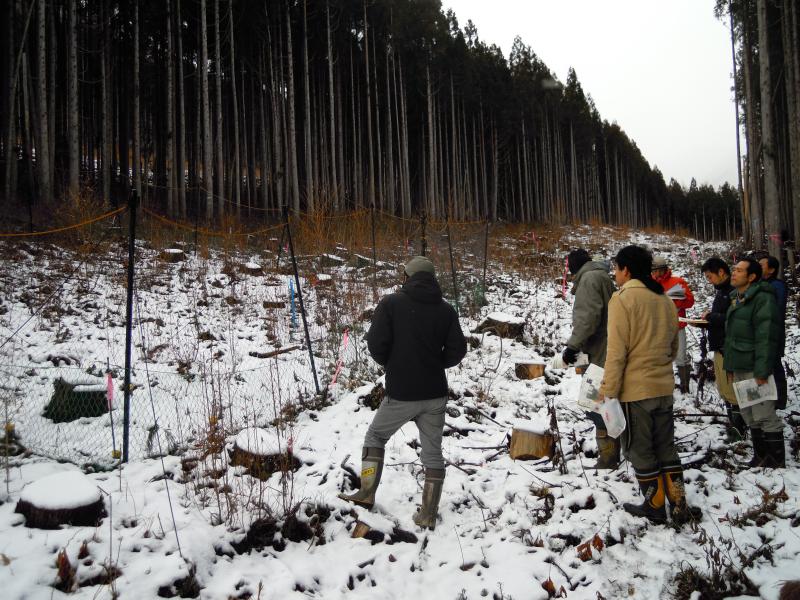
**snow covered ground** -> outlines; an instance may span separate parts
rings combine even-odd
[[[750,444],[726,442],[722,418],[679,415],[675,429],[685,463],[688,500],[703,509],[702,522],[679,531],[628,516],[620,505],[639,496],[629,464],[611,472],[590,470],[596,448],[591,426],[575,403],[581,378],[572,370],[548,370],[541,379],[519,380],[514,373],[515,361],[548,361],[569,335],[570,298],[562,299],[560,250],[538,256],[531,242],[510,238],[497,241],[542,267],[519,272],[492,262],[486,293],[488,305],[461,325],[471,331],[490,313],[504,313],[525,320],[524,337],[519,342],[479,333],[462,365],[447,372],[452,392],[443,447],[449,463],[436,531],[423,533],[412,524],[423,481],[416,427],[408,424],[390,441],[375,510],[367,511],[336,498],[355,485],[363,436],[373,415],[370,395],[381,374],[368,357],[362,338],[368,323],[359,318],[371,302],[371,277],[351,266],[320,267],[302,282],[322,386],[342,367],[325,397],[316,399],[301,327],[293,330],[287,275],[253,276],[238,271],[237,264],[273,271],[266,256],[244,256],[234,264],[215,255],[159,264],[157,251],[142,246],[143,279],[139,284],[134,383],[130,463],[109,471],[112,444],[120,445],[121,410],[56,425],[41,415],[57,377],[76,373],[100,375],[111,364],[118,405],[124,335],[124,280],[113,252],[88,262],[57,293],[58,316],[37,315],[2,353],[0,385],[18,436],[38,454],[12,457],[0,497],[0,588],[5,599],[66,597],[55,561],[62,549],[75,570],[72,598],[151,598],[181,595],[205,598],[515,598],[690,598],[693,568],[707,577],[718,573],[717,588],[744,575],[754,588],[740,597],[778,598],[780,581],[797,578],[800,561],[800,473],[792,456],[786,470],[744,470]],[[108,515],[97,528],[29,529],[14,508],[27,486],[48,475],[80,469],[45,455],[91,466],[88,476],[102,492]],[[0,336],[5,339],[31,316],[31,307],[47,298],[74,257],[29,246],[5,250]],[[683,239],[583,227],[557,232],[563,245],[586,244],[609,255],[627,242],[642,242],[668,254],[699,296],[696,316],[710,303],[711,290],[699,273],[699,263],[723,248]],[[565,462],[561,471],[548,460],[512,462],[506,449],[512,425],[520,419],[549,424],[552,409],[556,412]],[[238,446],[291,446],[299,468],[259,479],[245,466],[229,464],[237,433],[249,426],[265,427],[270,434]],[[699,395],[695,381],[689,396],[676,395],[676,413],[724,413],[712,383]],[[798,329],[791,314],[787,366],[796,370]],[[791,377],[787,422],[800,417],[795,384]],[[696,362],[700,358],[699,330],[692,330],[689,347]],[[350,537],[358,520],[372,528],[366,539]],[[392,288],[394,274],[385,272],[379,282],[384,292]],[[787,423],[787,448],[795,435]],[[158,458],[158,440],[169,455]],[[672,579],[683,571],[680,590]],[[297,350],[263,357],[295,345]]]

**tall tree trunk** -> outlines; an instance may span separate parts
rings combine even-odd
[[[172,33],[172,21],[171,0],[165,0],[166,12],[167,62],[166,67],[167,85],[165,102],[166,106],[166,159],[165,164],[166,170],[165,175],[167,191],[167,209],[169,214],[174,214],[175,210],[176,189],[175,182],[175,134],[174,117],[175,111],[174,76],[174,57]]]
[[[68,147],[68,197],[72,200],[76,199],[79,193],[80,161],[80,140],[78,86],[77,3],[77,1],[68,1],[68,53],[67,57],[68,65],[68,121],[67,125]]]
[[[781,257],[781,217],[779,200],[776,159],[776,152],[774,126],[773,85],[770,60],[767,12],[767,0],[757,0],[757,6],[759,37],[759,56],[761,99],[762,156],[764,175],[764,210],[765,226],[768,237],[768,247],[770,254],[777,257]]]
[[[241,204],[241,175],[239,131],[239,122],[238,99],[236,77],[234,32],[233,25],[232,4],[229,0],[228,7],[229,35],[230,55],[230,68],[232,99],[233,141],[233,168],[232,185],[234,200],[238,212]]]
[[[102,48],[100,60],[101,72],[101,128],[102,138],[101,161],[102,171],[101,175],[102,185],[102,197],[105,204],[111,201],[111,173],[112,151],[112,127],[110,114],[112,110],[111,93],[112,83],[109,79],[111,72],[110,64],[111,48],[111,15],[105,3],[100,3],[100,21],[102,25],[103,33]]]
[[[177,88],[178,92],[177,105],[178,125],[179,131],[176,152],[176,176],[178,192],[178,201],[180,216],[185,217],[187,212],[186,199],[186,161],[187,157],[186,144],[186,132],[184,72],[183,63],[182,21],[180,0],[176,0],[177,66]]]
[[[134,27],[133,54],[134,64],[133,83],[134,87],[133,108],[133,169],[134,185],[138,197],[141,198],[142,191],[141,178],[141,171],[142,167],[141,158],[140,104],[140,37],[139,14],[139,0],[134,0]]]
[[[798,23],[798,9],[797,2],[787,1],[783,2],[782,31],[785,82],[787,106],[787,133],[789,140],[789,156],[788,173],[790,191],[789,204],[793,209],[794,233],[794,240],[800,240],[800,92],[798,88],[800,84],[800,23]]]
[[[38,80],[39,134],[39,141],[37,145],[36,162],[39,178],[39,198],[43,201],[52,201],[52,165],[49,151],[50,145],[50,122],[51,116],[48,111],[47,83],[46,14],[46,0],[38,0],[38,43],[37,47],[38,55]]]
[[[222,95],[222,72],[220,32],[219,0],[214,0],[214,23],[215,45],[215,81],[216,103],[216,133],[214,146],[214,150],[216,161],[216,168],[215,175],[218,210],[221,217],[225,209],[224,177],[223,162],[223,118]]]
[[[367,202],[368,206],[375,206],[375,176],[373,146],[372,130],[371,89],[369,50],[369,29],[367,17],[367,9],[366,0],[363,3],[364,27],[364,54],[366,78],[366,104],[367,126],[368,177],[367,188],[368,193]]]
[[[735,36],[733,6],[732,0],[729,1],[731,47],[733,71],[733,83],[735,106],[736,132],[737,168],[738,182],[738,192],[741,204],[742,217],[745,224],[743,234],[745,246],[750,247],[752,243],[752,238],[750,228],[750,207],[744,194],[742,174],[742,160],[740,138],[740,123],[739,110],[740,106],[739,91],[737,83],[737,67],[735,43]]]
[[[203,184],[205,192],[206,202],[205,213],[206,219],[211,219],[213,215],[214,205],[213,162],[212,134],[210,108],[208,74],[208,44],[206,0],[200,0],[201,22],[201,62],[200,66],[202,106],[203,152]]]
[[[288,143],[289,149],[288,154],[289,166],[291,174],[291,180],[293,204],[293,210],[298,215],[300,211],[300,195],[296,145],[296,130],[295,105],[293,52],[292,31],[290,8],[289,2],[287,0],[286,9],[287,45],[287,63],[288,71],[287,78],[288,96],[287,100],[289,109],[288,113]]]
[[[745,116],[745,126],[747,141],[747,169],[746,173],[751,222],[750,228],[752,233],[754,247],[763,249],[764,233],[763,206],[760,183],[759,167],[760,161],[760,137],[756,113],[757,90],[753,82],[754,61],[753,56],[754,42],[749,20],[745,19],[743,25],[743,72],[745,88],[746,105]]]
[[[304,143],[306,194],[307,210],[311,213],[314,209],[316,197],[312,155],[312,148],[311,95],[310,91],[309,76],[308,38],[307,23],[307,0],[303,0],[303,68],[304,90]]]
[[[329,113],[330,159],[331,183],[330,188],[334,209],[338,211],[340,207],[337,171],[337,163],[336,156],[337,152],[336,135],[335,101],[334,96],[334,62],[332,44],[332,34],[330,20],[330,1],[326,0],[326,13],[327,47]]]

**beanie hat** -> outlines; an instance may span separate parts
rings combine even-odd
[[[586,249],[577,249],[570,252],[567,257],[567,262],[570,273],[574,275],[588,262],[590,261],[590,256]]]
[[[435,276],[435,269],[433,263],[427,258],[423,256],[416,256],[407,262],[404,268],[405,274],[410,277],[419,272],[427,272]]]
[[[665,257],[658,255],[653,258],[652,265],[652,269],[654,270],[656,269],[667,268],[667,262]]]

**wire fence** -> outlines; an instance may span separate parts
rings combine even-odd
[[[399,267],[411,256],[425,252],[433,259],[446,297],[463,311],[479,306],[485,279],[489,229],[486,223],[453,223],[403,219],[368,209],[344,215],[315,214],[256,224],[222,223],[215,229],[168,217],[154,208],[131,205],[80,222],[43,231],[0,236],[0,282],[4,291],[0,303],[0,401],[8,434],[19,447],[39,455],[100,469],[112,467],[117,462],[202,449],[222,426],[226,435],[248,426],[267,427],[326,402],[331,381],[352,388],[376,380],[378,367],[368,360],[362,339],[369,324],[370,306],[401,282]],[[138,235],[130,226],[131,217],[138,218]],[[128,274],[134,283],[128,295]]]

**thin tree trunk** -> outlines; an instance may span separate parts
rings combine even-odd
[[[741,204],[742,215],[745,226],[743,234],[745,246],[750,247],[752,243],[752,238],[750,230],[750,208],[743,191],[742,166],[739,114],[740,102],[737,81],[737,66],[735,44],[735,37],[733,7],[732,0],[729,0],[731,46],[733,73],[733,82],[735,106],[736,130],[737,167],[738,183],[738,192]]]
[[[67,125],[68,147],[68,183],[67,194],[70,199],[76,199],[79,193],[80,161],[80,136],[78,95],[77,18],[77,2],[69,0],[68,4],[68,52],[67,56],[68,68],[68,121]]]
[[[228,9],[230,56],[230,68],[232,97],[233,143],[233,170],[232,185],[234,200],[238,212],[241,204],[241,164],[239,134],[239,117],[235,59],[235,50],[232,9],[232,1],[229,0]]]
[[[304,91],[304,144],[306,193],[307,211],[313,212],[315,204],[316,194],[313,167],[311,143],[312,139],[311,105],[309,78],[308,36],[307,25],[307,0],[303,0],[303,69]]]
[[[201,22],[201,61],[200,65],[202,105],[203,153],[203,185],[205,190],[206,202],[205,215],[207,220],[213,217],[214,203],[212,130],[211,123],[208,74],[208,42],[206,0],[200,0]]]
[[[216,183],[216,192],[218,204],[218,212],[221,217],[224,212],[224,201],[225,197],[224,186],[223,147],[223,118],[222,95],[222,72],[220,32],[219,0],[214,0],[215,66],[216,116],[216,134],[214,148],[216,163],[215,179]]]
[[[175,138],[174,115],[175,105],[174,82],[174,58],[172,34],[172,27],[171,0],[165,0],[166,8],[167,63],[166,68],[167,81],[166,98],[166,151],[165,172],[167,200],[167,209],[169,214],[174,214],[176,193],[175,178]]]
[[[293,210],[298,215],[300,211],[300,195],[298,169],[297,161],[296,140],[295,100],[294,83],[292,29],[290,9],[289,3],[287,1],[286,8],[287,43],[288,91],[288,99],[287,97],[289,112],[288,117],[289,121],[288,126],[289,164],[291,175],[291,180],[293,204]]]
[[[134,87],[133,110],[133,169],[134,185],[138,197],[141,198],[142,191],[141,180],[141,143],[140,120],[140,55],[139,40],[140,36],[139,17],[139,0],[134,0],[134,35],[133,46],[134,64],[133,83]]]
[[[178,192],[178,200],[180,215],[185,218],[187,209],[186,202],[186,128],[184,86],[183,52],[182,33],[181,0],[176,0],[177,65],[177,87],[178,93],[177,108],[179,135],[176,151],[176,176]]]
[[[768,237],[768,248],[771,255],[780,257],[781,239],[781,219],[778,188],[774,126],[773,87],[771,71],[767,14],[767,0],[757,0],[757,5],[759,36],[759,54],[761,101],[762,154],[764,176],[764,206],[765,226]]]
[[[100,60],[101,72],[101,88],[102,150],[101,162],[102,197],[105,204],[111,201],[111,173],[112,151],[112,129],[110,113],[112,109],[111,98],[110,64],[111,42],[111,16],[105,3],[100,3],[100,20],[103,30],[103,40]]]
[[[52,201],[52,165],[49,154],[50,142],[49,138],[50,132],[49,122],[51,117],[48,112],[47,87],[47,74],[46,23],[46,0],[38,0],[39,33],[38,38],[38,80],[39,132],[39,142],[37,146],[36,163],[39,176],[39,198],[43,201]]]
[[[332,36],[330,20],[330,1],[326,0],[327,53],[328,71],[329,120],[330,152],[331,191],[334,209],[338,212],[340,205],[337,172],[337,161],[335,104],[334,95],[334,62],[332,44]]]

